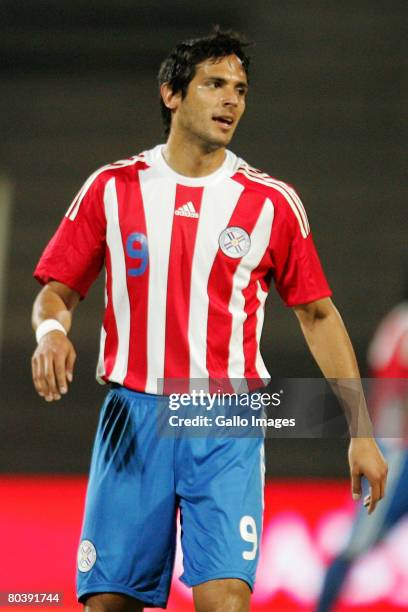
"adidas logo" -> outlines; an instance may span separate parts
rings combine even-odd
[[[199,215],[196,211],[194,205],[190,200],[188,203],[187,203],[175,210],[175,215],[193,218],[197,218],[200,216]]]

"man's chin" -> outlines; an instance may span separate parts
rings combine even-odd
[[[212,149],[225,148],[229,144],[232,139],[232,134],[226,134],[224,135],[207,135],[205,139],[207,146]]]

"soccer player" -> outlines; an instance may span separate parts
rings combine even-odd
[[[159,437],[155,429],[156,409],[175,379],[210,381],[245,380],[253,390],[269,377],[259,351],[265,299],[272,280],[286,304],[293,307],[310,348],[324,375],[331,378],[359,378],[354,352],[341,319],[335,307],[314,246],[304,206],[293,188],[255,169],[226,149],[244,112],[247,92],[249,60],[240,36],[216,29],[209,37],[181,42],[162,64],[159,74],[162,113],[167,143],[99,169],[85,182],[39,261],[34,275],[44,286],[34,303],[33,322],[38,343],[32,361],[34,388],[48,401],[60,399],[72,381],[75,352],[68,336],[73,312],[105,263],[106,273],[106,297],[97,378],[112,385],[102,409],[93,452],[82,535],[78,556],[77,596],[87,610],[142,610],[144,605],[164,608],[168,597],[174,557],[176,511],[180,508],[184,559],[183,582],[192,588],[197,612],[248,612],[258,558],[262,524],[263,440],[258,437]],[[372,438],[352,438],[349,452],[354,494],[359,495],[362,474],[371,482],[370,512],[383,495],[387,467]]]
[[[382,438],[382,446],[389,465],[388,489],[386,498],[373,517],[368,517],[362,504],[358,512],[346,547],[330,566],[327,572],[317,607],[317,612],[328,612],[333,609],[349,572],[354,562],[384,538],[389,532],[408,512],[408,290],[404,301],[395,306],[386,316],[376,331],[369,348],[368,355],[370,374],[374,379],[371,391],[373,414],[376,431]]]

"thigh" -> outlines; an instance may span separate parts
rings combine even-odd
[[[264,465],[263,439],[257,438],[194,438],[181,440],[176,455],[178,469],[177,488],[180,500],[182,534],[181,539],[184,561],[184,571],[181,580],[191,587],[210,580],[226,578],[238,578],[253,588],[258,560],[262,526],[263,507]]]
[[[251,592],[247,583],[239,579],[221,579],[219,580],[212,580],[193,587],[193,597],[196,612],[249,612],[250,608],[250,598]]]
[[[125,390],[118,389],[109,393],[102,409],[93,452],[81,541],[78,554],[78,597],[82,601],[92,593],[121,593],[154,605],[164,605],[167,600],[174,560],[176,500],[174,488],[173,461],[173,441],[157,438],[154,405]]]
[[[115,593],[100,593],[100,594],[88,596],[84,604],[84,612],[143,612],[144,608],[144,604],[126,595]]]

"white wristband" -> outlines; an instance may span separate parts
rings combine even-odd
[[[36,332],[36,339],[38,344],[43,336],[52,331],[60,331],[67,335],[67,333],[64,327],[58,320],[54,319],[46,319],[37,327]]]

